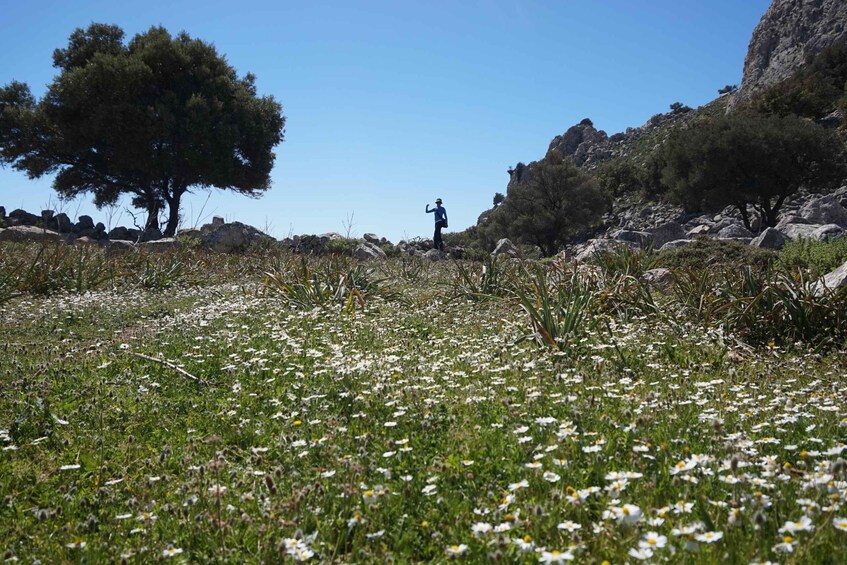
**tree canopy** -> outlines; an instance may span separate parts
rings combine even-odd
[[[132,195],[132,203],[148,212],[148,227],[157,226],[159,213],[167,206],[168,215],[165,235],[173,235],[178,226],[181,196],[195,188],[220,188],[255,197],[270,188],[270,174],[275,158],[273,148],[283,141],[285,118],[280,104],[271,96],[258,97],[253,74],[240,77],[213,45],[183,33],[173,36],[162,27],[153,27],[124,43],[124,32],[115,25],[94,24],[72,32],[67,47],[53,52],[53,64],[59,71],[40,102],[34,98],[27,85],[15,81],[0,89],[0,161],[26,173],[32,178],[55,173],[54,188],[63,198],[91,193],[97,206],[113,204],[124,194]]]
[[[601,217],[606,205],[606,200],[594,179],[575,165],[571,158],[564,159],[554,151],[549,153],[545,159],[530,166],[528,178],[510,186],[505,199],[491,214],[489,221],[483,228],[483,236],[489,239],[506,236],[517,242],[538,245],[546,255],[554,255],[561,246],[579,234],[595,226]]]
[[[748,205],[758,214],[761,226],[775,226],[779,211],[786,198],[802,187],[813,189],[840,182],[844,174],[844,146],[835,132],[794,116],[779,117],[741,113],[699,122],[673,132],[659,152],[658,160],[662,165],[662,181],[669,189],[671,198],[681,203],[689,210],[719,210],[730,205],[739,209],[747,229],[752,229]]]

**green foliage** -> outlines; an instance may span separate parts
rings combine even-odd
[[[375,276],[375,271],[360,263],[333,258],[311,261],[301,257],[298,266],[289,265],[284,271],[265,272],[264,287],[269,290],[278,294],[291,304],[306,309],[336,305],[342,305],[344,312],[353,313],[356,307],[365,308],[366,300],[377,295],[387,298],[396,298],[397,294],[382,287],[385,279]]]
[[[679,102],[675,102],[670,105],[670,109],[672,114],[681,114],[686,113],[692,111],[692,108]]]
[[[763,116],[751,114],[734,114],[720,118],[696,122],[674,132],[659,151],[663,183],[670,188],[669,196],[690,210],[719,210],[731,204],[739,210],[748,229],[752,229],[748,206],[752,206],[762,226],[776,226],[780,209],[786,198],[803,186],[814,188],[826,187],[841,180],[845,171],[844,147],[835,133],[796,117]]]
[[[161,27],[153,27],[124,44],[121,28],[92,23],[86,30],[74,30],[67,47],[54,52],[54,64],[59,71],[43,99],[36,103],[25,84],[12,83],[0,90],[0,161],[35,177],[55,173],[54,188],[65,198],[92,192],[97,206],[112,204],[124,193],[133,196],[133,204],[148,211],[148,227],[158,223],[159,212],[167,206],[168,218],[164,234],[171,237],[178,227],[181,196],[198,186],[232,190],[248,196],[258,196],[270,187],[269,175],[274,162],[273,147],[282,141],[285,119],[274,97],[257,97],[254,75],[248,74],[241,78],[213,46],[183,32],[174,37]]]
[[[634,249],[623,245],[613,249],[598,251],[591,257],[591,262],[598,266],[606,276],[616,275],[629,276],[637,278],[656,266],[659,260],[657,254],[651,250]]]
[[[660,251],[656,259],[656,266],[672,269],[688,270],[693,269],[701,269],[705,272],[718,268],[726,268],[732,270],[738,270],[746,266],[750,266],[757,270],[767,270],[777,258],[776,252],[771,250],[759,248],[733,241],[722,241],[708,238],[704,238],[682,247]]]
[[[575,270],[564,270],[554,266],[548,274],[543,267],[537,266],[530,280],[530,287],[515,284],[515,291],[521,307],[528,315],[533,332],[528,336],[540,345],[550,347],[558,351],[573,351],[577,349],[575,343],[597,327],[601,317],[596,315],[599,294],[595,288]]]
[[[518,268],[516,264],[508,258],[502,257],[493,257],[489,255],[483,265],[456,262],[456,275],[451,287],[455,296],[475,301],[499,297],[514,296],[514,278]]]
[[[606,206],[606,200],[594,179],[580,169],[569,159],[563,159],[552,153],[531,167],[527,179],[512,186],[505,201],[492,212],[487,222],[480,227],[480,239],[489,243],[503,237],[509,237],[513,242],[537,245],[545,255],[554,255],[561,246],[579,234],[591,229],[597,225]]]
[[[791,77],[766,89],[751,100],[750,106],[760,112],[782,116],[795,115],[816,119],[826,115],[835,109],[844,107],[847,103],[847,42],[842,42],[824,49]]]
[[[627,159],[614,159],[600,163],[592,172],[605,195],[610,199],[644,190],[646,171]]]
[[[802,269],[811,277],[816,278],[827,274],[847,262],[847,236],[843,236],[827,241],[820,241],[809,239],[801,239],[788,242],[779,253],[779,261],[787,270]]]
[[[505,199],[505,195],[499,192],[496,192],[493,198],[493,206],[496,207],[500,205],[503,201]]]

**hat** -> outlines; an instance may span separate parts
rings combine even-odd
[[[440,198],[438,198],[434,201],[438,204],[442,203],[442,199]]]

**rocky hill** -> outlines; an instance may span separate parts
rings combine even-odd
[[[596,129],[590,119],[585,119],[551,140],[548,150],[573,159],[583,169],[596,172],[604,167],[626,167],[643,170],[649,158],[674,130],[694,119],[720,116],[758,92],[791,77],[821,50],[847,40],[847,0],[774,0],[754,31],[745,61],[742,86],[737,93],[722,95],[706,105],[693,109],[676,104],[671,112],[656,114],[640,127],[632,127],[612,135]],[[725,228],[736,223],[731,210],[715,215],[684,214],[681,208],[658,202],[647,202],[639,191],[624,188],[623,195],[618,195],[596,238],[614,240],[620,230],[645,233],[660,230],[673,232],[673,239],[691,238],[696,235],[716,235]],[[510,177],[506,192],[531,178],[537,162],[519,163],[509,171]],[[847,191],[840,189],[827,203],[835,206],[833,214],[840,215]],[[796,211],[809,201],[815,200],[810,194],[798,195],[786,210],[786,214]],[[479,216],[478,227],[486,221],[493,209],[484,212]],[[754,234],[738,232],[733,236],[749,241]],[[664,244],[663,237],[650,239],[651,244]],[[799,220],[819,228],[818,221]],[[799,229],[789,230],[792,234],[804,231]],[[669,224],[677,224],[677,228],[671,229]]]
[[[753,32],[745,60],[741,87],[733,98],[731,106],[747,100],[756,92],[789,78],[813,56],[825,48],[847,39],[847,3],[843,0],[774,0]]]

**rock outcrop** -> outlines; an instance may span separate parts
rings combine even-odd
[[[745,60],[741,89],[734,95],[731,105],[747,99],[760,90],[789,78],[811,57],[827,47],[847,39],[847,3],[843,0],[774,0],[753,32]]]

